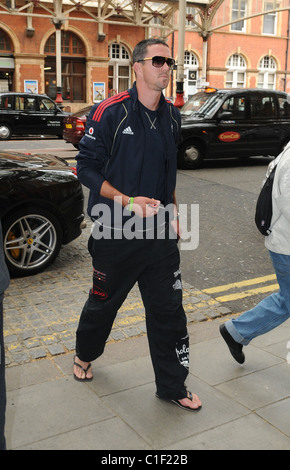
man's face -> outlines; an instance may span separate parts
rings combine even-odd
[[[139,69],[144,81],[148,87],[156,91],[160,91],[166,88],[169,82],[171,69],[166,62],[160,68],[152,66],[152,60],[146,60],[139,63]],[[156,56],[167,57],[171,57],[170,51],[168,47],[161,44],[155,44],[147,47],[147,53],[143,59]],[[138,78],[138,72],[137,75]]]

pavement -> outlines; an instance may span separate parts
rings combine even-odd
[[[6,437],[8,450],[99,450],[102,458],[114,458],[121,449],[124,455],[133,456],[135,451],[144,451],[146,456],[152,456],[155,451],[178,452],[186,456],[192,450],[273,450],[290,449],[290,365],[287,361],[287,345],[290,349],[290,322],[255,340],[245,348],[246,362],[242,367],[233,360],[219,333],[219,325],[234,314],[209,296],[189,285],[184,285],[184,303],[188,318],[191,362],[187,383],[188,389],[199,395],[203,403],[202,409],[195,413],[184,411],[173,404],[156,398],[153,372],[148,348],[143,310],[137,286],[129,295],[114,326],[104,355],[93,363],[94,381],[87,383],[76,382],[72,375],[74,337],[80,311],[91,283],[90,262],[86,247],[88,226],[81,238],[63,249],[54,264],[43,273],[32,277],[12,280],[5,297],[5,340],[7,360],[6,375],[7,389]]]
[[[269,333],[256,339],[245,348],[246,360],[242,366],[234,361],[219,333],[219,325],[233,316],[232,311],[207,294],[184,282],[184,305],[188,320],[191,362],[187,383],[188,389],[200,396],[204,407],[198,412],[192,413],[182,410],[173,404],[156,398],[154,378],[147,341],[143,306],[137,286],[133,288],[119,312],[103,356],[93,363],[94,381],[82,384],[74,380],[72,372],[76,330],[80,313],[91,285],[91,264],[87,249],[87,241],[90,231],[89,223],[81,237],[62,249],[54,264],[38,275],[12,280],[4,299],[4,332],[6,355],[7,406],[6,417],[6,432],[7,448],[11,450],[96,450],[102,464],[165,464],[156,453],[161,451],[163,455],[177,454],[180,464],[187,463],[192,450],[290,450],[290,320]],[[119,457],[121,450],[124,458]]]

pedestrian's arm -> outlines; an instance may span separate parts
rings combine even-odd
[[[280,182],[279,183],[279,188],[280,194],[278,197],[280,209],[283,215],[288,221],[290,224],[290,168],[288,164],[288,168],[283,171]]]
[[[141,217],[150,217],[155,215],[160,202],[161,201],[150,198],[141,196],[133,197],[129,195],[124,194],[114,187],[106,180],[101,184],[100,195],[106,198],[113,200],[117,203],[122,205],[122,207],[126,207],[137,215]]]

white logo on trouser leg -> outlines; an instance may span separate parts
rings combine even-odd
[[[187,343],[183,343],[183,345],[180,341],[176,348],[176,351],[178,359],[181,365],[185,367],[187,369],[189,369],[189,347]],[[185,337],[188,338],[188,337],[189,336]]]

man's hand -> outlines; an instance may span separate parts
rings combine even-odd
[[[131,209],[134,213],[140,217],[144,218],[145,217],[152,217],[158,213],[160,202],[159,200],[154,199],[141,196],[139,196],[134,198],[133,203],[131,207]]]

